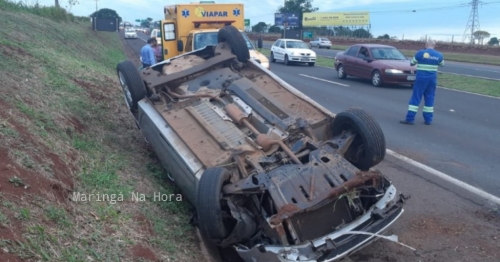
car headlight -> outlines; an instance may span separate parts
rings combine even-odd
[[[402,74],[403,72],[402,70],[392,69],[386,69],[385,71],[386,73],[395,74]]]

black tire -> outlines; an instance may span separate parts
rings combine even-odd
[[[143,81],[135,65],[131,61],[127,60],[117,64],[117,74],[121,85],[125,100],[129,109],[133,111],[137,110],[138,102],[146,96],[146,89]]]
[[[356,137],[347,151],[344,156],[350,162],[359,169],[365,171],[378,164],[385,158],[386,150],[386,146],[385,137],[380,126],[372,116],[360,108],[348,108],[348,109],[336,115],[332,125],[332,132],[334,136],[340,135],[344,130],[352,130],[357,133]]]
[[[245,40],[241,32],[235,27],[231,25],[229,25],[220,29],[218,33],[218,42],[227,42],[231,47],[232,53],[237,56],[238,61],[243,62],[241,63],[246,63],[250,58],[249,50]]]
[[[270,55],[270,60],[272,63],[276,62],[276,58],[275,60],[274,55],[272,51]]]
[[[337,67],[337,74],[338,78],[342,79],[346,79],[347,75],[345,72],[344,68],[342,64],[339,64]]]
[[[382,86],[383,83],[382,76],[379,70],[374,70],[372,74],[372,76],[371,81],[373,86],[378,87]]]
[[[287,67],[288,65],[289,67],[290,63],[288,59],[288,55],[285,55],[284,59],[284,63]]]
[[[200,230],[216,244],[228,236],[234,226],[229,219],[224,218],[223,214],[225,211],[221,202],[221,191],[224,183],[230,179],[230,174],[227,169],[219,167],[209,168],[205,170],[199,182],[197,196],[197,212]]]
[[[309,62],[308,65],[309,66],[313,67],[315,64],[315,62]]]

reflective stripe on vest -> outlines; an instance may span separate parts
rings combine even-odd
[[[417,67],[417,72],[418,70],[425,71],[438,71],[438,66],[436,65],[419,64],[418,64]]]

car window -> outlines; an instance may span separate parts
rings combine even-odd
[[[281,46],[280,45],[281,40],[277,40],[273,45],[277,47]]]
[[[210,45],[214,45],[214,46],[218,44],[218,32],[216,31],[214,32],[198,33],[194,35],[194,49],[196,50],[204,47]],[[245,33],[241,32],[242,35],[245,40],[246,43],[249,50],[254,50],[255,48]]]
[[[280,48],[285,48],[285,41],[281,41],[280,44]]]
[[[286,44],[286,48],[296,48],[307,49],[309,48],[307,44],[301,41],[287,41]]]
[[[356,56],[360,48],[360,46],[352,46],[346,53],[346,55],[352,56]]]
[[[379,47],[377,48],[371,48],[371,52],[374,59],[385,60],[407,60],[405,56],[396,48],[390,47]]]
[[[369,53],[367,48],[365,47],[361,47],[359,52],[358,57],[364,59],[362,58],[367,58],[369,57]]]

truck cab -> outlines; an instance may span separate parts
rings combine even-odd
[[[265,68],[269,69],[269,61],[267,57],[258,52],[248,37],[244,32],[244,6],[240,3],[223,3],[219,4],[212,1],[201,1],[197,3],[181,4],[168,5],[164,9],[165,19],[161,21],[161,30],[160,35],[162,40],[157,43],[162,46],[163,59],[169,59],[184,53],[203,48],[208,45],[217,45],[218,41],[217,35],[220,28],[229,25],[236,27],[242,34],[247,44],[250,53],[250,57],[258,62]]]

